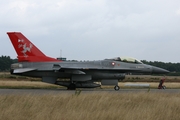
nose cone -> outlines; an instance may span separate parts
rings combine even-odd
[[[169,73],[169,71],[158,67],[152,66],[152,74],[165,74]]]

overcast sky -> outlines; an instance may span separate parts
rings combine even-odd
[[[16,31],[21,32],[30,40],[42,51],[48,56],[55,57],[60,57],[60,50],[62,50],[62,56],[68,59],[85,60],[97,60],[121,56],[128,56],[143,60],[154,61],[171,62],[175,63],[180,61],[180,0],[0,0],[0,55],[7,55],[12,57],[10,58],[16,58],[16,54],[12,45],[6,33],[7,32],[14,32]]]

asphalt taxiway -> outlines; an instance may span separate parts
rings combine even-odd
[[[58,89],[0,89],[0,95],[12,94],[14,95],[21,94],[19,95],[24,94],[36,94],[40,95],[51,94],[59,94],[63,93],[68,94],[75,94],[76,91],[74,90]],[[81,89],[81,94],[94,93],[101,93],[105,92],[114,93],[136,93],[143,92],[160,93],[180,93],[180,89],[121,89],[118,91],[116,91],[112,89]]]

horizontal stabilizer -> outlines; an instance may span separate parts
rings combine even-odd
[[[35,68],[21,68],[17,69],[14,69],[13,73],[22,73],[29,72],[37,69]]]

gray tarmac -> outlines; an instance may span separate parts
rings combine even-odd
[[[74,90],[58,89],[0,89],[0,95],[12,95],[10,94],[14,95],[29,94],[41,95],[52,94],[75,94],[76,91]],[[94,93],[101,93],[105,92],[112,93],[138,93],[143,92],[160,93],[180,93],[180,89],[164,89],[166,90],[160,89],[121,89],[118,91],[113,90],[115,89],[81,89],[81,94]]]

